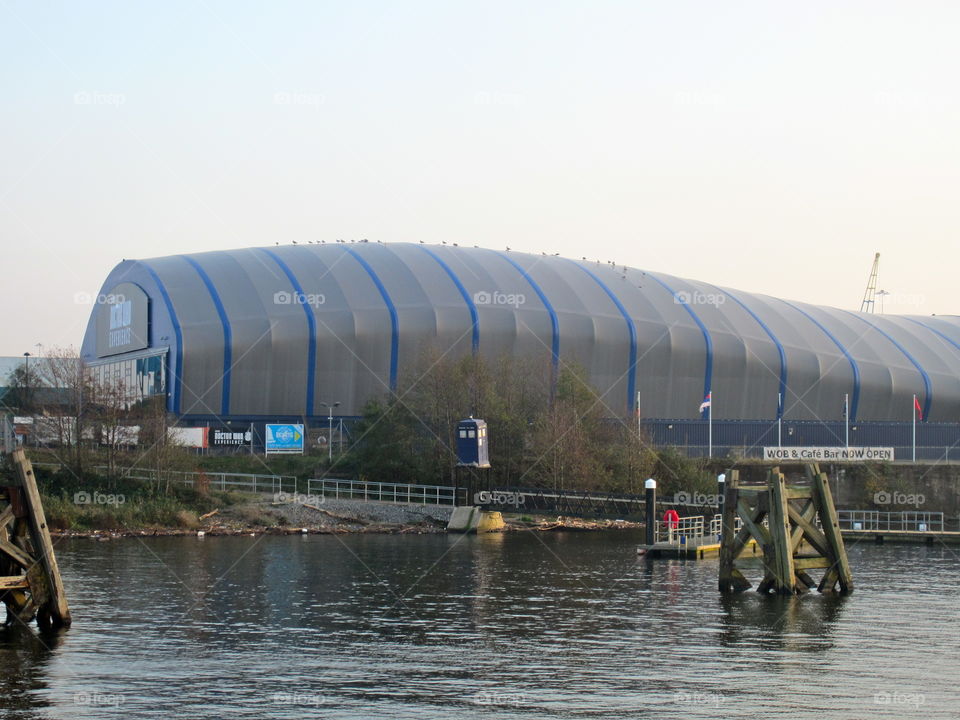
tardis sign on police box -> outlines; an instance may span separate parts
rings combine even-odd
[[[265,454],[302,454],[304,450],[304,424],[266,424],[265,429]]]
[[[812,462],[830,461],[835,462],[890,461],[894,461],[894,449],[889,447],[764,447],[764,460],[771,461],[789,461]]]

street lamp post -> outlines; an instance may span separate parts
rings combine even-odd
[[[328,461],[331,465],[332,463],[332,409],[342,404],[338,401],[332,404],[321,402],[320,405],[328,408]]]
[[[28,352],[24,352],[23,355],[25,359],[24,385],[23,398],[21,398],[21,404],[26,409],[28,401],[30,387],[29,366],[29,357],[32,355]]]

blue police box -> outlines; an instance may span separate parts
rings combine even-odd
[[[457,466],[466,466],[484,468],[490,468],[488,447],[487,424],[483,419],[470,418],[459,421],[457,428],[456,446],[458,462]]]

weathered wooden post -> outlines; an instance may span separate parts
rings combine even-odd
[[[0,499],[7,503],[0,503],[0,598],[7,607],[7,623],[17,622],[28,623],[35,617],[41,628],[70,627],[71,616],[35,478],[31,465],[22,450],[15,450],[10,456],[17,473],[12,485],[0,488]]]
[[[737,470],[728,472],[723,506],[719,577],[719,589],[721,593],[739,592],[752,586],[737,564],[737,559],[752,538],[763,550],[764,576],[757,589],[762,593],[790,594],[806,592],[816,584],[806,571],[819,568],[827,570],[817,588],[821,592],[834,592],[837,584],[841,593],[852,593],[853,581],[826,476],[816,465],[806,465],[805,470],[809,486],[787,486],[784,475],[776,467],[770,470],[765,485],[740,486]],[[738,517],[742,525],[738,532],[734,526]],[[818,516],[823,529],[818,528],[816,523]]]

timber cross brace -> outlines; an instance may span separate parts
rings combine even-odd
[[[764,577],[757,588],[757,592],[787,595],[804,593],[815,587],[822,593],[834,593],[839,584],[839,593],[853,592],[853,581],[826,474],[816,465],[805,465],[807,485],[788,486],[778,466],[769,470],[766,485],[740,485],[738,470],[727,470],[723,504],[719,574],[719,589],[721,593],[740,592],[752,586],[741,571],[751,562],[747,558],[737,561],[752,539],[761,548]],[[807,573],[814,569],[825,569],[819,585]],[[737,532],[736,519],[742,523]]]
[[[32,467],[22,450],[16,450],[8,456],[12,462],[14,473],[11,477],[5,472],[0,478],[0,598],[7,607],[7,624],[20,623],[26,624],[35,618],[41,629],[70,627],[71,617]]]

